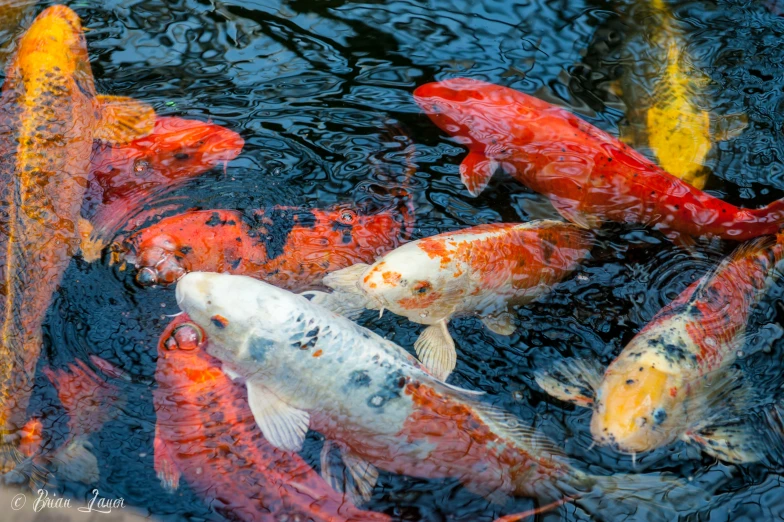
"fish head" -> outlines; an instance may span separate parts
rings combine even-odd
[[[266,354],[277,346],[286,346],[286,332],[290,331],[292,322],[301,312],[301,308],[307,300],[251,277],[209,272],[191,272],[180,278],[176,288],[176,300],[179,306],[204,332],[209,340],[206,351],[226,363],[240,367],[250,363],[259,370]]]
[[[204,350],[207,341],[204,331],[184,313],[174,319],[166,328],[161,335],[158,342],[158,363],[156,371],[156,379],[159,390],[174,391],[189,387],[195,387],[213,382],[217,379],[226,379],[221,369],[220,362],[208,355]]]
[[[506,146],[510,144],[519,130],[520,123],[534,118],[537,114],[535,105],[544,103],[540,101],[508,88],[482,81],[466,78],[455,78],[437,82],[429,83],[416,88],[413,95],[415,101],[437,126],[474,151],[481,152],[500,160],[507,156],[510,152]],[[522,99],[527,103],[519,103]]]
[[[633,453],[651,450],[673,441],[677,434],[677,426],[681,424],[677,417],[682,408],[677,408],[679,383],[675,374],[668,372],[666,364],[644,357],[618,359],[608,368],[601,385],[597,391],[591,426],[593,437],[598,443],[611,446],[624,453]]]
[[[235,132],[215,124],[175,117],[156,117],[152,133],[124,145],[103,148],[93,160],[95,171],[112,173],[112,179],[107,182],[119,185],[115,177],[127,178],[127,184],[108,187],[116,189],[110,193],[104,192],[104,199],[113,200],[122,196],[121,189],[148,183],[166,183],[196,176],[223,162],[231,161],[239,154],[244,145],[244,140]]]
[[[145,287],[157,285],[166,286],[174,283],[181,277],[190,270],[190,255],[191,251],[184,240],[185,238],[172,224],[182,222],[176,217],[166,219],[131,235],[120,245],[114,245],[122,258],[137,267],[136,280],[138,284]]]
[[[454,261],[446,251],[434,255],[423,248],[424,242],[420,240],[397,248],[372,265],[357,282],[359,289],[381,307],[420,323],[431,324],[450,316],[463,298],[460,271],[456,270]]]
[[[26,77],[36,75],[43,70],[49,71],[54,80],[58,76],[73,78],[79,90],[92,97],[96,94],[83,29],[78,15],[68,7],[61,5],[54,5],[41,12],[20,39],[15,58],[10,67],[11,74],[17,72]]]

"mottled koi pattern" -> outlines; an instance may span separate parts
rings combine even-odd
[[[205,342],[203,331],[186,316],[181,314],[166,328],[159,340],[156,376],[158,386],[154,393],[156,414],[155,465],[158,475],[169,489],[177,489],[181,475],[193,491],[218,513],[232,520],[258,521],[305,520],[316,522],[367,521],[389,521],[389,516],[359,510],[328,486],[299,456],[276,449],[265,440],[255,423],[242,387],[232,382],[222,371],[220,362],[201,350]]]
[[[505,87],[467,78],[457,78],[420,86],[414,93],[415,100],[438,126],[450,134],[465,139],[470,152],[460,167],[462,180],[473,195],[481,192],[497,168],[502,168],[532,190],[546,195],[558,211],[567,219],[586,228],[596,228],[604,221],[652,225],[675,240],[689,241],[681,235],[696,237],[706,235],[739,241],[777,232],[784,223],[784,201],[777,201],[761,209],[742,209],[718,199],[669,174],[631,148],[565,110],[533,97]]]
[[[123,142],[150,132],[154,115],[151,108],[130,100],[96,95],[83,32],[78,16],[66,6],[53,6],[41,12],[21,38],[7,69],[0,102],[0,203],[4,210],[0,219],[0,337],[0,427],[4,440],[0,471],[8,471],[19,458],[15,451],[15,431],[25,423],[25,413],[32,385],[32,379],[42,340],[41,328],[46,310],[66,268],[79,243],[79,212],[85,190],[91,150],[95,138]]]
[[[285,288],[300,289],[318,283],[326,273],[360,262],[368,262],[400,244],[401,224],[399,215],[385,211],[368,215],[362,215],[347,207],[325,210],[288,207],[271,207],[246,215],[238,211],[222,210],[190,212],[167,218],[129,237],[122,246],[125,258],[139,269],[137,280],[142,284],[170,284],[189,271],[212,271],[251,275]]]

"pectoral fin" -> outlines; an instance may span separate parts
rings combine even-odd
[[[358,263],[349,267],[335,271],[327,275],[323,279],[323,284],[337,291],[346,293],[362,295],[363,293],[359,288],[358,283],[368,270],[370,265],[363,263]]]
[[[486,187],[498,167],[498,163],[479,152],[469,152],[461,164],[459,169],[462,181],[469,193],[473,196],[478,196]]]
[[[300,451],[309,425],[309,413],[295,408],[286,403],[264,387],[252,381],[246,382],[249,405],[255,419],[265,438],[274,446],[286,451]]]
[[[82,257],[86,262],[92,262],[100,259],[102,250],[106,246],[106,242],[93,237],[93,225],[87,220],[81,217],[80,216],[78,223],[78,228],[80,239],[80,246]]]
[[[497,314],[487,316],[482,319],[483,324],[494,333],[506,336],[511,335],[516,330],[516,326],[512,314],[508,312],[502,312]]]
[[[326,440],[321,453],[321,462],[322,478],[336,490],[345,493],[354,504],[360,504],[369,500],[378,478],[378,471],[373,465],[349,452],[339,448],[333,441]]]
[[[456,354],[454,342],[449,333],[447,328],[446,321],[442,321],[434,325],[429,326],[420,336],[414,344],[414,348],[422,364],[437,378],[445,381],[454,369],[456,362]]]
[[[720,116],[711,115],[710,122],[710,127],[711,136],[717,141],[724,141],[738,137],[744,131],[748,125],[748,119],[745,113],[739,113]]]
[[[178,490],[181,474],[170,455],[168,446],[161,437],[159,427],[156,423],[154,443],[153,445],[154,451],[154,468],[163,488],[170,493]]]
[[[97,99],[100,104],[101,114],[100,120],[97,124],[93,135],[94,139],[105,141],[112,144],[124,144],[145,136],[153,131],[155,120],[155,113],[152,107],[145,103],[129,97],[117,96],[98,95]]]
[[[58,449],[53,459],[53,466],[58,474],[67,478],[73,480],[87,484],[92,484],[98,481],[100,477],[97,459],[91,451],[93,448],[92,444],[83,437],[78,437]]]
[[[705,428],[697,432],[687,432],[684,438],[688,441],[699,445],[703,451],[720,460],[733,463],[747,463],[759,461],[763,456],[760,442],[749,425],[731,425]]]
[[[594,230],[600,228],[602,223],[598,217],[583,212],[578,209],[578,202],[569,199],[553,197],[549,197],[550,201],[558,213],[565,219],[581,228],[589,230]]]
[[[582,407],[592,407],[594,400],[594,394],[600,385],[602,377],[601,372],[597,365],[576,360],[559,362],[546,372],[536,372],[535,377],[536,382],[546,393],[564,402],[569,402]]]
[[[350,319],[354,320],[358,318],[366,308],[372,308],[370,301],[363,295],[346,293],[337,291],[332,293],[328,293],[319,291],[307,291],[299,294],[313,303]]]

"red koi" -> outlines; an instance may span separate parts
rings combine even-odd
[[[232,382],[221,370],[221,363],[200,349],[205,342],[202,330],[184,314],[169,324],[159,340],[156,376],[158,386],[154,393],[155,408],[157,412],[155,447],[155,468],[164,485],[171,489],[177,489],[182,474],[191,488],[219,513],[233,520],[263,521],[294,520],[310,520],[315,522],[360,521],[390,521],[386,515],[359,510],[335,491],[298,456],[275,448],[265,440],[251,413],[243,387]]]
[[[740,208],[712,196],[669,174],[636,151],[566,110],[509,88],[468,78],[457,78],[421,86],[414,91],[414,99],[439,127],[457,138],[469,148],[469,153],[460,166],[461,178],[472,195],[480,194],[499,165],[527,187],[546,196],[563,217],[585,228],[598,228],[602,222],[638,223],[655,227],[673,240],[689,242],[690,237],[713,236],[739,241],[777,232],[784,224],[784,199],[759,209]]]
[[[94,226],[89,239],[100,249],[111,239],[113,234],[123,227],[130,229],[128,222],[132,217],[137,224],[155,214],[149,211],[137,216],[145,202],[174,188],[188,179],[204,173],[219,164],[229,162],[238,155],[244,146],[244,141],[237,133],[215,124],[173,117],[157,117],[152,134],[120,146],[112,146],[95,142],[90,166],[89,183],[82,206],[82,217],[91,221]],[[96,255],[90,254],[85,258],[94,259]],[[153,212],[161,212],[160,207]]]
[[[189,271],[214,271],[250,275],[288,289],[301,289],[319,282],[326,273],[360,262],[370,261],[401,244],[401,221],[396,214],[386,211],[361,216],[348,207],[324,210],[289,207],[273,207],[255,211],[249,217],[238,211],[216,210],[189,212],[163,219],[158,223],[132,235],[123,244],[124,258],[139,269],[136,279],[141,285],[170,284]]]

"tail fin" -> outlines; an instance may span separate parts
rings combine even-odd
[[[679,519],[681,515],[696,511],[709,505],[710,499],[709,492],[665,474],[617,474],[608,476],[591,476],[593,488],[573,502],[601,520],[619,520],[632,515],[635,520],[645,520],[649,522],[666,522]]]

